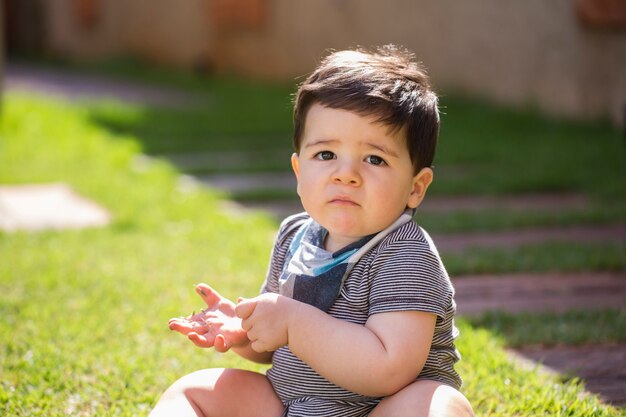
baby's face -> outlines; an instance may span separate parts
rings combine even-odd
[[[315,220],[330,232],[325,246],[329,250],[336,250],[365,236],[382,230],[394,222],[407,207],[414,208],[418,206],[432,178],[432,171],[426,169],[415,175],[402,130],[391,134],[387,126],[375,122],[375,117],[364,117],[350,111],[328,108],[315,103],[308,111],[299,154],[292,157],[292,162],[298,181],[298,193],[305,209]]]

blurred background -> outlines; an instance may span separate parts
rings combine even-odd
[[[437,87],[444,92],[462,92],[509,104],[534,104],[550,114],[587,118],[604,116],[623,127],[626,98],[626,42],[624,38],[626,7],[622,0],[597,0],[513,1],[481,0],[477,2],[396,0],[384,2],[373,0],[324,0],[316,1],[266,0],[189,0],[182,2],[162,0],[3,0],[7,56],[53,57],[80,62],[93,62],[122,57],[133,57],[154,65],[201,73],[228,73],[258,79],[291,81],[310,72],[328,50],[396,43],[411,49],[427,66]]]

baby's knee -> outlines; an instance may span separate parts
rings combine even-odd
[[[157,406],[165,410],[192,409],[195,415],[203,416],[262,415],[278,416],[282,414],[283,407],[265,375],[249,371],[234,369],[205,369],[186,375],[178,380],[167,389]],[[153,415],[172,415],[164,413]]]
[[[409,385],[397,393],[384,399],[375,409],[371,416],[373,417],[393,415],[393,416],[412,417],[474,417],[471,405],[464,395],[457,390],[440,382],[424,380],[419,380]]]
[[[150,417],[178,415],[195,415],[202,416],[209,415],[209,412],[218,395],[214,395],[215,393],[216,382],[223,371],[222,369],[206,369],[186,375],[174,382],[163,394],[151,412]]]
[[[429,416],[444,417],[474,417],[473,409],[465,396],[457,390],[442,383],[433,393]]]
[[[215,389],[215,384],[225,370],[223,369],[219,369],[206,369],[195,371],[180,378],[176,381],[167,389],[163,395],[164,397],[181,396],[189,397],[193,392],[198,391],[209,392]]]

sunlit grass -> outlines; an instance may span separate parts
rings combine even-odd
[[[498,334],[506,340],[509,347],[516,347],[532,345],[550,346],[559,344],[576,345],[591,343],[605,343],[626,341],[626,309],[620,310],[596,310],[586,311],[578,310],[561,313],[530,313],[526,312],[517,314],[498,312],[485,313],[477,317],[468,319],[472,325],[490,329],[493,333]]]
[[[458,252],[443,253],[442,257],[446,265],[447,270],[453,275],[517,272],[580,271],[624,271],[626,267],[626,244],[622,243],[545,242],[545,243],[528,244],[510,248],[485,248],[479,247],[471,248]]]
[[[455,97],[444,97],[441,135],[435,169],[440,172],[439,183],[433,186],[434,192],[475,193],[498,194],[504,192],[509,193],[542,192],[580,192],[611,201],[626,201],[626,144],[620,131],[606,121],[588,122],[547,117],[532,109],[512,109],[483,102]]]

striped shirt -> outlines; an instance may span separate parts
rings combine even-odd
[[[410,221],[388,235],[357,262],[345,281],[340,294],[328,313],[335,318],[363,325],[372,314],[402,311],[421,311],[435,314],[437,318],[431,347],[426,361],[417,379],[436,380],[459,389],[462,380],[454,369],[454,364],[461,358],[453,343],[459,333],[454,325],[455,304],[453,288],[436,249],[428,234],[414,222]],[[319,375],[285,346],[278,349],[273,355],[272,366],[266,375],[286,408],[284,416],[310,417],[314,416],[337,417],[367,416],[381,399],[357,394],[335,385]],[[278,282],[289,246],[298,228],[293,226],[309,217],[305,212],[288,218],[282,223],[273,249],[266,279],[261,289],[262,292],[279,292]]]

